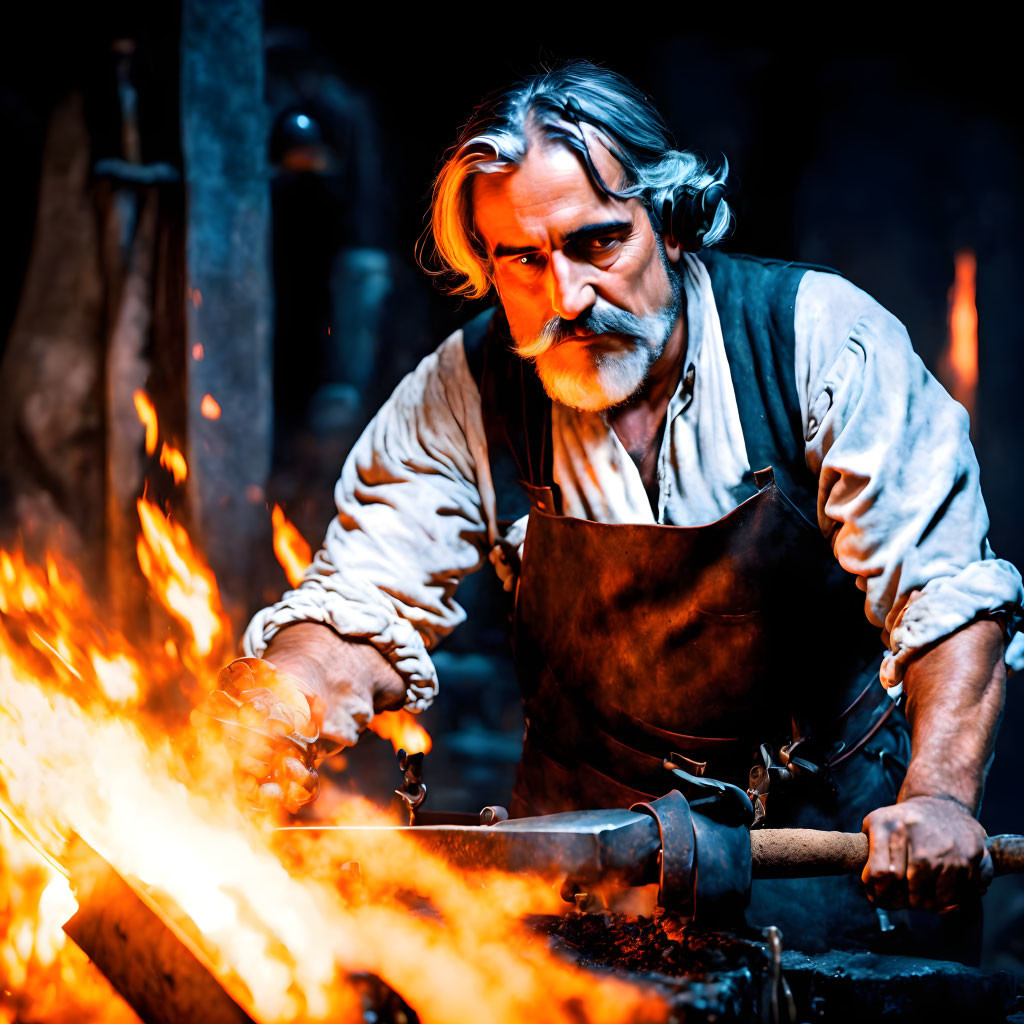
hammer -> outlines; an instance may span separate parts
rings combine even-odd
[[[586,810],[499,821],[485,825],[444,824],[409,826],[307,826],[280,830],[314,832],[339,858],[370,863],[389,835],[404,835],[459,867],[529,873],[562,882],[564,893],[608,883],[626,886],[659,885],[659,903],[689,920],[730,917],[741,912],[749,900],[751,879],[832,875],[862,870],[868,855],[868,838],[864,834],[798,829],[750,829],[744,825],[723,824],[691,809],[683,794],[676,790],[663,797],[628,809]],[[1002,835],[987,839],[996,875],[1024,871],[1024,836]]]

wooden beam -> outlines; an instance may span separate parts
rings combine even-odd
[[[270,203],[263,96],[264,66],[262,11],[259,0],[182,0],[181,116],[186,194],[187,356],[187,428],[190,467],[189,504],[193,530],[218,578],[227,609],[237,625],[259,597],[253,555],[271,542],[264,493],[271,459],[272,389],[270,243]],[[212,419],[213,399],[220,414]]]

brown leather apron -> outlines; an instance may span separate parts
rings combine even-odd
[[[798,733],[820,763],[835,762],[880,717],[889,702],[876,679],[881,650],[877,634],[864,620],[859,591],[837,565],[828,545],[766,473],[758,475],[759,491],[716,523],[695,527],[602,524],[555,514],[551,489],[534,488],[515,612],[515,650],[527,725],[512,807],[515,815],[622,806],[668,793],[678,782],[664,764],[674,756],[692,770],[745,788],[761,743],[776,751]],[[767,825],[859,829],[864,813],[894,800],[901,770],[886,771],[886,756],[907,756],[905,722],[893,714],[865,746],[833,771],[834,781],[812,782],[779,800],[769,795]],[[878,933],[878,919],[853,878],[755,884],[749,919],[758,924],[774,923],[799,936],[803,948],[820,948],[839,934],[868,939]],[[858,692],[864,697],[844,716]]]

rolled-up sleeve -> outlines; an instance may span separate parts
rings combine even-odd
[[[904,326],[869,296],[837,276],[808,271],[798,291],[796,313],[796,374],[805,419],[807,464],[818,476],[818,520],[841,565],[856,577],[865,594],[866,617],[880,628],[889,650],[880,669],[881,682],[895,694],[913,655],[982,615],[1002,615],[1011,637],[1019,627],[1023,594],[1020,574],[1012,564],[995,557],[988,541],[989,519],[980,488],[978,464],[970,441],[968,413],[936,381],[913,350]],[[1008,662],[1017,669],[1019,644],[1011,644]]]
[[[468,372],[458,331],[402,381],[359,439],[346,461],[334,493],[338,512],[300,586],[254,616],[245,633],[244,646],[249,656],[261,656],[275,632],[296,621],[324,622],[341,634],[371,642],[407,681],[407,707],[416,711],[429,705],[437,692],[437,676],[427,651],[466,617],[453,595],[461,578],[481,565],[487,553],[493,499],[476,386]]]

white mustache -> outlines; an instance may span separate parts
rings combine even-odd
[[[524,359],[535,359],[564,341],[574,339],[580,329],[596,335],[613,334],[643,342],[657,340],[664,328],[659,313],[640,318],[598,296],[593,306],[574,320],[569,321],[558,317],[551,319],[532,340],[516,343],[517,354]]]

